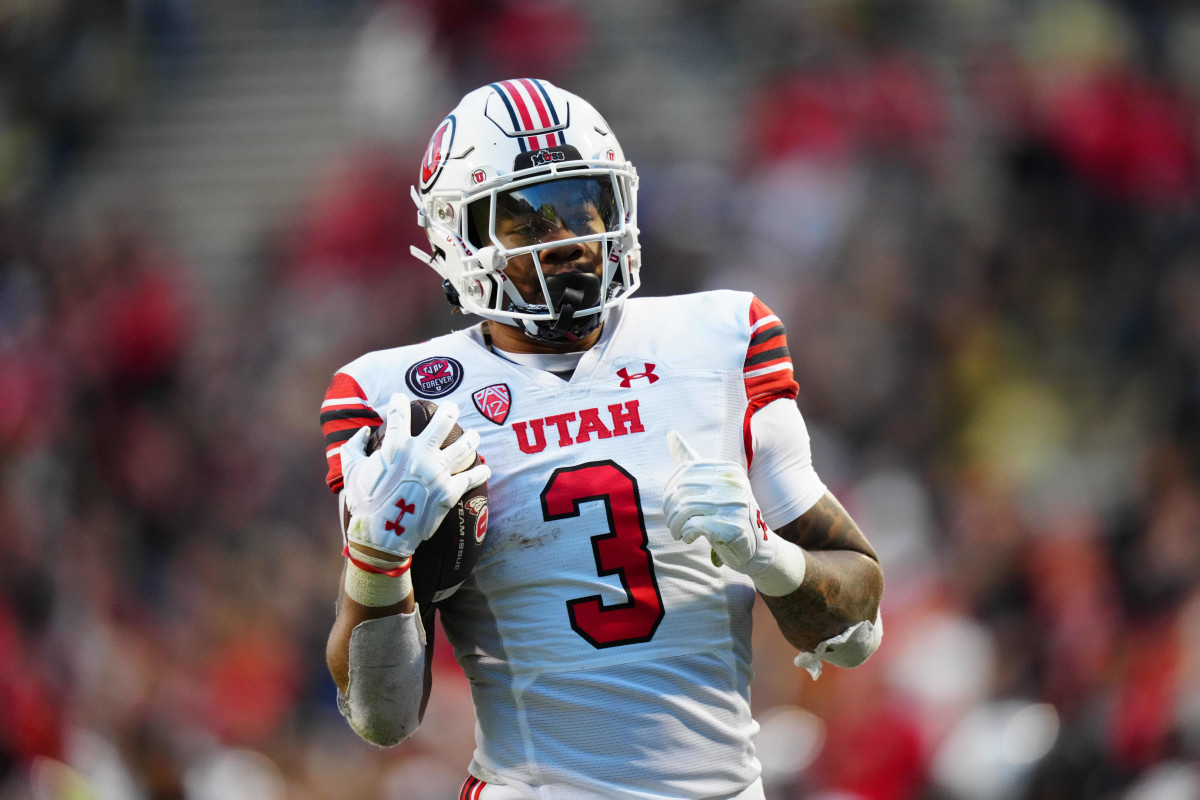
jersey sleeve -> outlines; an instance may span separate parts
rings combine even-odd
[[[343,484],[340,455],[342,444],[363,426],[378,427],[382,422],[380,416],[369,406],[366,394],[355,379],[346,373],[338,372],[332,379],[321,406],[320,421],[323,434],[328,468],[326,483],[334,493],[341,491]]]
[[[811,508],[827,492],[814,467],[808,430],[799,409],[792,400],[782,399],[768,404],[753,416],[752,425],[755,457],[748,471],[751,487],[767,524],[776,529],[796,519]]]
[[[794,379],[792,363],[788,349],[785,328],[782,322],[765,303],[754,296],[749,307],[749,330],[750,336],[743,368],[743,375],[748,402],[743,423],[743,439],[748,467],[753,458],[753,437],[751,429],[751,419],[757,411],[773,401],[781,399],[796,399],[798,392],[798,385]]]

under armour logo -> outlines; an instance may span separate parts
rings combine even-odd
[[[654,374],[655,364],[644,362],[644,371],[640,373],[629,374],[627,367],[623,367],[615,372],[621,379],[621,388],[630,388],[632,381],[641,378],[646,378],[651,385],[659,380],[659,376]]]
[[[399,524],[401,519],[408,513],[415,513],[415,504],[411,503],[406,504],[402,497],[394,504],[401,510],[395,519],[385,523],[385,530],[390,531],[394,531],[397,535],[404,534],[405,528]]]
[[[760,510],[756,510],[756,522],[757,526],[761,529],[764,541],[767,539],[768,526],[765,523],[762,518]]]

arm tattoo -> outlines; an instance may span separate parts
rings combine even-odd
[[[806,569],[804,581],[794,593],[780,597],[762,596],[786,639],[800,650],[811,652],[821,641],[838,634],[857,622],[875,618],[883,588],[883,578],[876,554],[864,535],[839,502],[827,492],[810,510],[776,532],[785,539],[806,549]]]

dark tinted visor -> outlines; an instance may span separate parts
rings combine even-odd
[[[612,178],[605,176],[600,178],[590,177],[572,177],[532,184],[496,194],[496,218],[494,234],[497,241],[511,249],[552,242],[568,238],[616,231],[621,226]],[[473,203],[471,211],[478,230],[487,230],[488,210],[485,203]]]

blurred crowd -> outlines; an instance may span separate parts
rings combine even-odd
[[[394,753],[361,744],[338,717],[323,655],[340,570],[334,501],[326,490],[316,409],[332,371],[363,351],[432,336],[472,320],[449,316],[434,275],[406,254],[419,240],[408,192],[428,131],[462,93],[496,77],[537,75],[587,97],[607,116],[639,170],[646,295],[722,287],[754,289],[785,321],[818,471],[877,546],[886,571],[884,646],[865,666],[808,680],[766,616],[755,629],[758,742],[770,800],[1188,800],[1200,797],[1200,12],[1173,0],[916,0],[912,3],[661,0],[590,5],[570,0],[361,0],[336,12],[361,32],[348,61],[348,109],[364,118],[361,139],[313,182],[286,223],[263,219],[251,275],[232,292],[214,291],[148,208],[101,207],[67,215],[72,181],[150,71],[188,72],[204,20],[186,0],[57,0],[0,7],[0,797],[13,800],[446,799],[464,778],[474,725],[464,681],[443,640],[437,648],[435,695],[421,733]],[[414,60],[419,47],[426,91],[393,92],[389,68]],[[277,7],[324,25],[331,3],[270,0]]]

